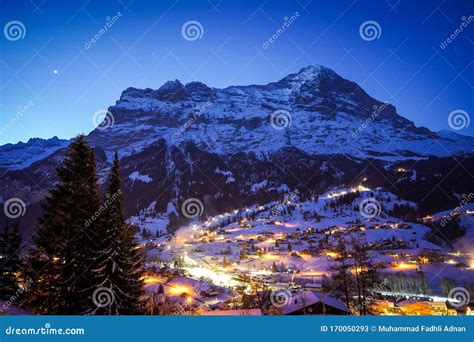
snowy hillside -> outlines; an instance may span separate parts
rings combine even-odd
[[[437,275],[442,268],[444,277],[456,279],[460,284],[472,280],[473,272],[471,266],[473,258],[472,251],[452,251],[426,240],[430,228],[420,223],[406,222],[391,215],[395,206],[408,206],[416,209],[416,204],[402,200],[381,188],[371,189],[360,186],[355,188],[336,189],[316,198],[303,199],[294,194],[276,202],[236,210],[209,218],[203,222],[195,222],[178,230],[173,237],[152,238],[149,242],[149,260],[160,263],[168,263],[181,257],[185,268],[191,277],[208,280],[216,285],[233,287],[238,286],[240,282],[236,274],[247,275],[269,283],[290,282],[304,283],[321,281],[322,277],[331,275],[328,267],[338,255],[334,248],[341,238],[349,243],[352,238],[367,241],[371,246],[374,259],[381,272],[412,275],[423,272],[436,294],[440,279]],[[144,222],[143,226],[151,230],[149,223]]]
[[[220,155],[241,152],[253,152],[261,157],[289,146],[294,146],[310,154],[345,154],[362,158],[373,157],[392,161],[408,158],[419,158],[425,155],[443,156],[470,152],[474,147],[474,138],[434,133],[425,128],[418,128],[410,121],[398,115],[392,105],[374,99],[355,83],[344,79],[332,70],[321,66],[309,66],[276,82],[265,85],[234,86],[223,89],[211,88],[202,83],[192,82],[184,85],[179,80],[169,81],[157,90],[128,88],[114,106],[108,108],[115,123],[109,128],[96,130],[89,135],[94,143],[110,153],[119,146],[124,154],[133,154],[160,138],[164,138],[170,143],[178,145],[184,141],[192,141],[198,146]]]
[[[66,147],[70,140],[61,139],[54,137],[50,139],[31,138],[27,143],[20,142],[16,144],[8,144],[0,146],[0,169],[10,169],[12,170],[25,168],[34,162],[45,158],[60,149]]]
[[[88,135],[87,139],[95,150],[100,184],[104,186],[113,154],[117,150],[120,157],[126,216],[137,217],[152,204],[157,217],[167,220],[171,212],[175,216],[171,229],[186,223],[179,209],[186,199],[197,198],[204,202],[204,214],[212,215],[256,203],[267,203],[297,188],[306,196],[325,193],[330,187],[349,187],[361,183],[372,188],[383,186],[403,198],[415,202],[424,214],[447,209],[456,205],[456,194],[474,191],[470,170],[474,169],[474,158],[468,154],[474,149],[474,138],[443,131],[438,134],[425,128],[418,128],[410,121],[397,114],[394,106],[374,99],[355,83],[344,79],[332,70],[321,66],[309,66],[278,81],[264,85],[234,86],[223,89],[212,88],[198,82],[183,84],[178,81],[169,81],[156,90],[128,88],[109,110],[102,124]],[[55,169],[61,160],[66,142],[54,138],[47,142],[32,140],[30,144],[5,145],[0,161],[6,170],[0,176],[0,199],[18,197],[35,209],[27,211],[23,221],[30,228],[35,225],[40,202],[57,180]]]

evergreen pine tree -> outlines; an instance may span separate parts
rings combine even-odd
[[[101,247],[98,264],[94,271],[100,280],[97,286],[110,289],[113,299],[110,305],[92,307],[91,314],[142,314],[144,307],[140,300],[143,293],[143,284],[141,279],[143,267],[140,253],[135,237],[136,230],[134,226],[126,224],[124,216],[118,156],[116,152],[109,180],[108,187],[102,208],[104,209],[101,215],[99,232]]]
[[[96,234],[98,226],[97,216],[100,208],[94,151],[88,145],[83,135],[79,135],[69,146],[62,164],[57,168],[58,183],[50,192],[44,203],[42,216],[39,220],[39,225],[37,233],[34,238],[35,247],[30,258],[31,274],[33,280],[29,297],[31,309],[40,314],[83,314],[88,308],[92,300],[92,295],[95,288],[95,275],[91,269],[95,261],[95,252],[98,248]]]
[[[21,236],[18,227],[18,223],[6,224],[0,237],[0,299],[9,300],[19,293],[20,288],[19,284],[18,277],[23,267],[21,256]]]
[[[351,243],[351,256],[353,264],[354,276],[357,291],[359,312],[362,316],[367,314],[367,299],[369,295],[369,291],[375,284],[379,283],[379,273],[377,268],[372,259],[371,249],[366,240],[358,236],[352,238]]]
[[[354,282],[352,275],[350,270],[352,266],[349,257],[349,253],[346,247],[346,242],[342,239],[340,239],[337,244],[335,250],[337,254],[336,258],[334,260],[335,262],[329,266],[329,269],[332,273],[332,278],[338,291],[342,293],[346,306],[349,307],[349,301],[351,297],[352,289]]]
[[[165,292],[164,293],[164,288],[162,284],[160,284],[157,291],[158,294],[164,294]]]

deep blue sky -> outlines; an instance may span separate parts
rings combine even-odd
[[[214,87],[269,83],[310,64],[320,64],[331,68],[344,77],[358,83],[373,97],[394,104],[401,115],[433,130],[448,129],[447,117],[452,110],[461,109],[473,114],[473,67],[474,21],[443,50],[440,46],[461,24],[463,16],[473,15],[474,2],[469,0],[433,1],[394,0],[272,1],[213,1],[69,0],[1,0],[1,27],[13,20],[21,21],[26,29],[25,38],[10,42],[4,35],[0,35],[0,78],[1,82],[0,113],[0,144],[27,140],[31,137],[71,137],[78,133],[92,131],[92,114],[113,104],[128,86],[158,88],[167,80],[176,79],[186,82],[197,80]],[[190,20],[199,21],[204,29],[202,39],[189,42],[181,36],[181,25]],[[359,34],[359,25],[368,20],[376,21],[381,27],[381,37],[372,41],[364,41]],[[123,16],[88,50],[84,46],[105,24],[107,15],[111,17],[120,11]],[[290,26],[267,50],[261,45],[282,26],[285,16],[290,17],[299,12],[299,16]],[[474,123],[457,133],[474,135]],[[33,106],[24,113],[17,115],[18,108],[31,102]]]

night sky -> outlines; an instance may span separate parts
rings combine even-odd
[[[27,140],[32,137],[53,137],[70,138],[79,133],[87,133],[94,129],[92,117],[95,112],[113,105],[123,91],[130,86],[157,89],[168,80],[178,79],[183,82],[200,81],[212,87],[225,87],[231,85],[263,84],[277,80],[310,64],[319,64],[332,68],[343,77],[355,81],[376,99],[393,103],[400,114],[415,122],[416,126],[425,126],[433,130],[449,129],[448,116],[451,111],[461,109],[471,115],[473,111],[474,68],[472,64],[474,36],[473,0],[443,1],[384,0],[376,1],[306,1],[175,1],[105,0],[99,1],[1,0],[1,24],[4,29],[0,38],[0,144]],[[361,35],[360,26],[367,21],[375,21],[376,37]],[[194,20],[198,35],[182,33],[183,24]],[[474,136],[474,122],[457,132]],[[19,36],[6,29],[15,23],[20,30]],[[455,38],[449,43],[442,44],[451,34]],[[286,20],[287,24],[283,33],[277,33]],[[108,23],[107,31],[100,33]],[[271,35],[277,38],[269,43]]]

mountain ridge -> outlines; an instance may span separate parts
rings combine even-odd
[[[142,132],[149,137],[150,142],[169,135],[168,129],[181,130],[179,138],[169,142],[177,144],[190,139],[200,146],[206,146],[209,150],[223,155],[240,151],[253,151],[262,156],[289,145],[297,146],[308,152],[325,154],[340,153],[360,158],[374,157],[374,152],[384,151],[392,156],[392,160],[418,156],[423,154],[439,156],[469,153],[474,147],[474,139],[463,139],[463,144],[457,144],[453,137],[447,138],[424,127],[416,127],[413,122],[399,115],[393,105],[374,99],[354,82],[344,79],[331,69],[320,66],[308,66],[275,82],[264,85],[232,86],[224,88],[211,88],[199,81],[182,84],[179,80],[169,81],[156,90],[150,89],[127,88],[113,107],[107,108],[115,120],[114,124],[117,134],[128,130],[132,121],[138,121],[134,128],[136,133]],[[269,123],[274,112],[283,113],[283,119],[292,121],[284,130],[275,130]],[[97,136],[96,143],[107,137],[106,130],[94,130],[90,135],[93,140]],[[281,144],[285,132],[289,137],[289,144]],[[444,149],[432,148],[438,144],[443,144]],[[393,144],[387,147],[387,140],[391,140]],[[127,156],[134,151],[126,151]],[[358,132],[356,137],[352,136],[354,132]],[[240,137],[240,143],[235,140]],[[185,130],[180,129],[187,125]]]
[[[233,86],[222,89],[212,88],[200,82],[183,83],[170,80],[156,90],[127,88],[115,104],[108,108],[106,116],[97,128],[87,135],[87,140],[95,149],[100,184],[104,186],[114,152],[119,150],[126,213],[130,216],[147,207],[158,213],[179,212],[180,204],[188,198],[198,198],[204,203],[206,214],[214,214],[240,206],[272,201],[295,189],[306,195],[323,193],[329,188],[363,183],[372,187],[382,186],[395,192],[402,198],[419,203],[422,212],[434,212],[455,206],[457,196],[473,187],[468,170],[474,168],[474,158],[469,155],[474,148],[474,138],[446,132],[437,133],[414,125],[411,121],[398,115],[394,106],[374,99],[355,83],[344,79],[328,68],[310,66],[267,85]],[[55,169],[64,154],[64,149],[60,149],[20,170],[5,170],[0,175],[0,200],[19,196],[29,207],[28,213],[38,214],[41,201],[57,180]],[[434,189],[425,198],[422,189]],[[459,160],[463,160],[464,168],[458,168]]]
[[[156,90],[150,88],[142,89],[130,87],[123,91],[118,101],[107,110],[114,122],[105,129],[100,125],[88,135],[93,145],[103,148],[110,159],[114,149],[121,149],[124,155],[130,155],[162,137],[175,144],[190,140],[210,151],[222,154],[253,151],[262,157],[287,146],[297,146],[310,153],[317,154],[340,153],[359,158],[379,158],[392,161],[423,156],[437,156],[460,155],[471,152],[474,148],[474,137],[460,135],[455,133],[434,132],[425,127],[418,127],[411,121],[398,114],[394,105],[374,99],[354,82],[345,79],[327,67],[310,65],[277,81],[261,85],[231,86],[224,88],[214,88],[195,81],[184,84],[177,80],[166,82]],[[290,124],[286,129],[276,130],[270,125],[272,116],[276,112],[276,118]],[[6,163],[2,168],[13,169]],[[15,169],[28,166],[27,162]],[[241,138],[240,144],[234,137]],[[287,143],[280,143],[285,138]]]
[[[56,136],[48,139],[40,138],[30,138],[27,142],[9,143],[0,146],[0,169],[11,169],[9,170],[21,169],[29,166],[33,163],[50,155],[60,149],[64,148],[70,141],[70,139],[60,139]]]

